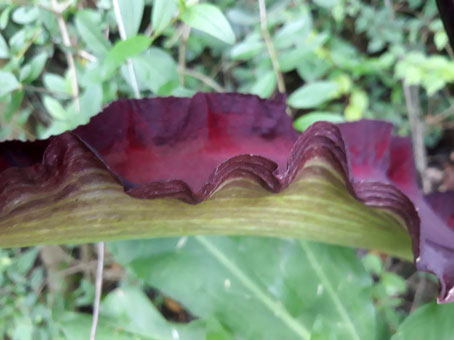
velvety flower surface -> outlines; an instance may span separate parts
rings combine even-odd
[[[42,243],[75,242],[153,236],[165,236],[200,233],[245,234],[304,237],[309,239],[354,246],[373,247],[405,258],[410,234],[416,263],[419,269],[435,273],[441,281],[440,301],[453,301],[454,267],[453,194],[433,194],[426,200],[418,189],[409,138],[393,137],[391,124],[377,121],[363,121],[338,125],[322,122],[314,124],[302,134],[297,133],[285,111],[284,97],[266,101],[250,95],[198,93],[192,98],[161,98],[116,101],[84,126],[44,141],[30,142],[7,141],[0,144],[0,246],[16,246]]]

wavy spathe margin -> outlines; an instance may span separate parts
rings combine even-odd
[[[191,98],[160,98],[118,101],[113,103],[86,125],[45,141],[23,143],[15,141],[0,143],[0,244],[13,246],[55,242],[77,242],[110,239],[202,233],[256,234],[299,237],[353,246],[374,247],[401,256],[407,251],[407,229],[411,237],[418,268],[436,273],[442,284],[440,301],[451,301],[454,269],[450,263],[454,234],[425,202],[416,184],[410,143],[408,139],[392,137],[390,124],[376,121],[364,121],[336,126],[326,122],[316,123],[300,135],[293,130],[290,118],[286,114],[283,96],[272,100],[262,100],[255,96],[236,94],[199,94]],[[188,203],[172,200],[141,200],[136,198],[166,198],[178,198]],[[261,188],[280,194],[269,195]]]
[[[419,270],[435,273],[440,280],[441,288],[439,300],[443,302],[454,301],[454,231],[448,217],[454,215],[454,206],[453,201],[446,198],[453,196],[453,193],[434,193],[425,199],[417,184],[417,177],[410,138],[392,136],[392,125],[387,123],[376,124],[370,120],[346,124],[341,124],[340,127],[346,146],[354,181],[376,181],[389,184],[396,188],[410,198],[418,214],[421,221],[419,225],[407,224],[412,241],[416,264]],[[441,196],[446,200],[441,202]]]

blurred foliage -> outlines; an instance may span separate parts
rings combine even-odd
[[[32,248],[22,252],[15,250],[0,250],[0,338],[5,339],[36,340],[58,339],[59,330],[52,320],[52,312],[45,297],[40,295],[45,286],[45,277],[44,268],[40,266],[33,267],[38,255],[38,248]]]
[[[409,127],[402,83],[418,86],[426,127],[426,143],[435,144],[444,126],[454,126],[454,104],[451,98],[454,79],[454,57],[433,1],[285,0],[266,1],[267,23],[261,26],[258,3],[253,0],[205,2],[194,0],[70,0],[63,2],[51,0],[5,0],[0,3],[0,138],[45,138],[85,123],[106,104],[118,98],[145,96],[189,96],[198,91],[236,91],[269,97],[278,91],[277,77],[263,33],[267,29],[285,85],[288,102],[297,129],[303,130],[318,119],[338,122],[367,118],[386,119],[396,124],[399,133],[408,135]],[[352,250],[297,241],[254,238],[209,238],[200,237],[115,243],[109,248],[128,272],[114,289],[107,290],[103,301],[98,334],[99,339],[307,339],[451,339],[453,306],[426,305],[407,317],[404,299],[411,299],[409,281],[398,275],[378,255],[368,254],[359,259]],[[87,277],[73,276],[72,291],[51,292],[49,270],[37,257],[38,247],[24,250],[0,250],[0,337],[16,340],[41,339],[88,339],[93,286]],[[172,323],[161,315],[163,301],[169,296],[183,304],[191,322],[187,324]],[[145,294],[151,287],[159,292],[160,300]]]

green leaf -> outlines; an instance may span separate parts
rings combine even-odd
[[[29,24],[35,21],[39,16],[39,11],[37,7],[32,5],[28,6],[20,6],[13,12],[12,16],[12,20],[17,23],[20,24],[24,25]]]
[[[24,68],[28,66],[29,68],[28,73],[27,71],[24,75],[22,71],[25,69],[21,70],[20,80],[25,83],[30,83],[36,79],[37,78],[38,78],[45,66],[48,56],[46,52],[43,52],[39,54],[35,56],[34,56],[28,64],[26,64]]]
[[[276,78],[273,70],[269,70],[269,71],[262,75],[258,77],[257,76],[257,80],[253,85],[250,92],[259,96],[263,98],[268,98],[273,92],[276,87]]]
[[[331,66],[328,62],[318,56],[314,53],[309,53],[304,55],[304,58],[299,61],[297,68],[298,75],[307,82],[311,82],[319,79],[325,75],[329,70]]]
[[[344,118],[339,113],[316,111],[305,114],[294,121],[294,126],[296,130],[302,131],[306,130],[309,126],[318,121],[326,121],[334,123],[339,123],[344,122]]]
[[[0,97],[2,97],[7,94],[19,88],[21,86],[20,85],[13,73],[10,72],[0,71]]]
[[[170,91],[178,85],[179,81],[176,64],[172,57],[164,50],[155,47],[148,49],[144,54],[132,58],[138,82],[141,88],[150,90],[155,94],[159,92],[160,88],[166,84],[171,83],[175,84],[171,87]],[[123,73],[125,79],[129,79],[129,75],[126,68]]]
[[[384,270],[382,261],[379,256],[376,255],[372,253],[368,253],[361,259],[364,266],[368,272],[376,275],[380,275],[382,274]]]
[[[8,58],[9,56],[9,48],[5,40],[1,34],[0,35],[0,59],[3,58]]]
[[[118,0],[118,3],[122,20],[125,30],[126,35],[128,38],[136,35],[139,29],[142,19],[144,8],[144,0],[132,0],[134,1],[126,0]]]
[[[152,22],[154,31],[158,33],[162,32],[169,24],[171,20],[175,15],[177,11],[177,7],[174,0],[154,0],[152,11]]]
[[[436,32],[434,36],[434,42],[436,46],[439,51],[445,48],[449,41],[447,34],[443,31],[438,31],[440,32]]]
[[[364,113],[367,108],[369,104],[369,100],[368,96],[366,92],[361,90],[355,90],[351,93],[349,104],[346,109],[344,114],[347,121],[358,120],[362,118]]]
[[[101,304],[101,312],[96,339],[116,339],[159,340],[168,339],[195,340],[204,339],[205,331],[203,323],[197,321],[187,324],[178,324],[166,321],[144,293],[137,288],[133,287],[123,287],[115,290],[108,295]],[[68,340],[89,339],[91,323],[91,316],[75,313],[65,313],[57,322]]]
[[[67,120],[67,113],[61,104],[56,100],[51,97],[47,96],[46,95],[43,99],[43,103],[48,113],[54,118],[58,120],[63,120],[61,121]]]
[[[335,6],[339,1],[340,0],[314,0],[315,4],[316,4],[321,7],[327,8],[329,9]]]
[[[81,10],[77,12],[75,19],[76,27],[79,34],[86,45],[88,50],[100,57],[105,56],[110,48],[111,47],[110,43],[104,36],[101,32],[100,26],[100,20],[98,17],[97,13],[91,10]]]
[[[182,21],[191,27],[199,30],[211,35],[228,44],[233,44],[235,41],[235,36],[229,22],[227,20],[219,8],[210,4],[203,3],[186,7],[181,16]]]
[[[71,340],[90,339],[90,328],[92,320],[92,316],[90,315],[78,313],[72,313],[66,312],[61,316],[57,322],[59,325],[63,333],[66,340]],[[118,340],[128,340],[132,339],[139,340],[149,340],[153,338],[138,337],[136,334],[127,332],[117,326],[116,322],[112,320],[104,320],[100,319],[98,323],[96,335],[96,340],[109,340],[113,339]]]
[[[103,96],[103,92],[101,84],[90,84],[85,90],[81,96],[80,99],[81,114],[84,116],[82,123],[88,122],[90,118],[100,112],[102,106]]]
[[[117,68],[121,66],[127,59],[135,56],[147,49],[152,42],[151,38],[143,35],[139,35],[123,40],[118,41],[108,53],[106,56],[104,61],[98,71],[93,72],[92,78],[96,79],[100,77],[102,80],[106,80],[110,78]]]
[[[454,304],[450,303],[451,304],[438,305],[434,302],[421,307],[420,307],[407,318],[399,327],[396,334],[392,338],[391,340],[426,340],[430,339],[445,340],[451,340],[454,333],[454,324],[452,321],[454,317]]]
[[[407,290],[407,286],[405,280],[401,277],[391,272],[384,272],[381,276],[381,283],[382,283],[386,293],[389,296],[391,296],[403,293]]]
[[[307,63],[307,59],[309,59],[309,53],[313,52],[316,49],[325,42],[328,37],[326,34],[320,34],[310,39],[306,39],[306,41],[298,45],[294,48],[288,49],[280,52],[278,58],[280,67],[282,71],[287,72],[291,71],[299,66]],[[310,71],[314,72],[313,67]],[[308,65],[309,68],[314,66]],[[313,62],[312,65],[318,62]]]
[[[40,139],[45,139],[50,137],[51,136],[63,133],[65,131],[75,128],[68,120],[60,120],[56,119],[54,120],[53,120],[50,126],[42,131],[40,131],[39,136]]]
[[[21,91],[16,91],[11,94],[11,98],[3,114],[7,122],[11,119],[13,115],[19,108],[22,102],[24,96],[24,92],[23,90]]]
[[[147,240],[112,243],[109,247],[116,259],[144,281],[180,302],[193,314],[203,319],[214,316],[231,331],[234,338],[243,339],[309,339],[315,317],[321,313],[339,339],[354,340],[369,339],[375,328],[375,313],[369,293],[371,281],[354,252],[350,249],[291,240],[245,237],[208,237],[199,236],[192,238]]]
[[[9,15],[11,11],[14,7],[12,4],[4,9],[0,15],[0,29],[5,29],[8,23],[9,17]]]
[[[32,267],[37,257],[39,248],[35,247],[34,247],[27,250],[16,258],[13,265],[14,265],[15,272],[25,275]]]
[[[317,81],[305,85],[294,91],[290,96],[288,100],[289,105],[295,108],[310,108],[318,106],[336,97],[338,89],[338,83],[331,81]]]
[[[276,32],[273,38],[273,43],[277,49],[285,49],[291,47],[292,45],[300,43],[301,41],[305,41],[311,29],[312,24],[312,20],[309,14],[306,11],[301,17],[295,20],[285,23],[285,25]]]
[[[104,300],[102,304],[102,309],[105,316],[118,321],[127,330],[141,335],[151,336],[157,339],[174,339],[178,336],[182,339],[192,339],[197,340],[203,337],[204,330],[203,324],[197,321],[193,323],[185,324],[178,324],[167,321],[151,302],[149,298],[139,289],[134,287],[122,287],[109,294]]]
[[[233,60],[247,60],[251,59],[263,51],[265,47],[265,45],[261,38],[260,34],[252,34],[243,41],[237,44],[232,48],[230,53]]]
[[[64,93],[71,94],[71,89],[68,85],[65,79],[61,76],[57,74],[49,73],[45,73],[43,77],[43,81],[46,88],[58,94],[59,93]]]

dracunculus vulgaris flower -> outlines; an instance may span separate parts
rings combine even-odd
[[[408,260],[413,257],[419,269],[437,274],[441,284],[439,302],[454,301],[454,194],[439,193],[424,197],[418,187],[410,139],[393,136],[391,123],[365,120],[337,125],[325,122],[315,123],[300,135],[293,129],[291,120],[285,112],[285,101],[282,95],[267,101],[251,95],[199,93],[191,98],[156,98],[136,100],[120,100],[111,104],[86,125],[46,140],[31,142],[8,141],[0,143],[0,246],[9,247],[49,243],[70,243],[133,238],[201,234],[233,234],[296,237],[336,244],[376,249]]]

